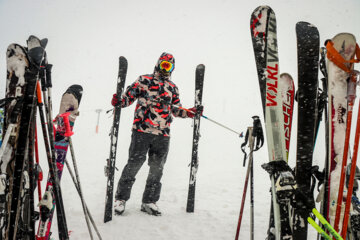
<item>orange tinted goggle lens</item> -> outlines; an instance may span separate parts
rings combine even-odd
[[[173,69],[173,64],[170,62],[166,61],[162,61],[160,64],[160,68],[161,70],[165,70],[167,72],[171,72]]]

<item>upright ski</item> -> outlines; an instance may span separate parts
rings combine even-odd
[[[279,63],[277,47],[276,19],[275,14],[271,8],[267,6],[260,6],[254,10],[251,16],[250,27],[254,51],[264,115],[269,156],[269,163],[262,166],[270,173],[271,182],[272,202],[273,214],[275,229],[271,229],[269,233],[269,239],[290,239],[292,234],[289,222],[289,202],[293,187],[295,183],[293,174],[287,164],[286,145],[284,129],[284,122],[283,101],[280,92],[282,88],[279,78]]]
[[[282,88],[281,91],[282,101],[284,120],[284,129],[286,148],[287,158],[288,158],[290,147],[290,143],[292,126],[293,110],[294,106],[295,88],[293,79],[291,75],[287,73],[282,73],[281,75],[280,73],[279,86],[283,87]]]
[[[45,192],[43,198],[39,203],[41,212],[37,236],[37,240],[48,240],[50,236],[50,232],[52,223],[52,219],[55,211],[55,207],[64,207],[58,205],[60,200],[62,204],[62,198],[58,198],[60,192],[59,185],[69,144],[68,138],[65,135],[65,126],[62,117],[56,117],[57,123],[55,139],[55,152],[56,160],[55,164],[49,164],[49,174]],[[69,117],[71,129],[73,128],[75,120],[79,113],[78,109],[81,99],[83,90],[80,85],[71,85],[63,95],[61,100],[59,113],[58,116],[66,112],[70,112],[71,113]],[[60,239],[65,239],[69,237],[61,236]],[[56,214],[59,214],[58,210]],[[64,214],[63,218],[65,218]]]
[[[121,108],[120,106],[114,107],[114,112],[113,125],[111,129],[110,138],[111,143],[110,146],[110,155],[108,160],[107,158],[107,165],[105,168],[105,176],[108,177],[107,182],[107,188],[105,202],[104,223],[112,220],[113,197],[114,183],[114,177],[116,156],[117,148],[118,132],[120,120]],[[117,82],[117,96],[121,96],[124,88],[126,77],[128,64],[125,57],[121,56],[119,59],[119,68]]]
[[[353,59],[356,47],[356,41],[354,35],[347,33],[340,33],[327,42],[327,56],[329,60],[327,61],[328,83],[329,109],[329,153],[330,171],[329,182],[330,186],[329,195],[328,218],[331,225],[333,225],[335,220],[337,202],[340,176],[345,171],[341,169],[342,167],[343,153],[349,149],[344,149],[346,130],[347,115],[348,111],[347,104],[348,85],[347,80],[349,76],[349,72],[352,67],[347,63],[338,63],[336,59],[341,57],[345,62]],[[344,67],[350,69],[345,71]]]
[[[297,94],[298,110],[297,147],[296,171],[295,171],[297,186],[300,191],[309,199],[313,199],[313,194],[311,191],[312,162],[316,131],[317,115],[318,79],[319,45],[319,33],[316,27],[306,22],[297,22],[296,27],[298,62],[298,90]],[[296,207],[294,207],[293,224],[293,240],[303,240],[307,239],[307,224],[304,224],[308,218],[310,209],[305,205],[297,201]]]
[[[23,183],[28,181],[26,179],[26,173],[23,169],[29,160],[29,148],[31,136],[31,127],[35,115],[36,105],[35,103],[36,99],[36,85],[39,72],[39,67],[45,53],[44,48],[39,45],[34,45],[33,47],[28,49],[27,55],[29,60],[29,66],[24,73],[25,89],[22,100],[23,102],[21,109],[21,117],[14,153],[13,157],[14,165],[13,179],[10,178],[9,193],[10,191],[9,204],[10,208],[7,226],[6,239],[16,239],[23,238],[22,234],[30,234],[21,232],[21,224],[19,223],[23,209],[23,195],[25,187]]]
[[[200,123],[201,113],[196,112],[194,119],[193,143],[192,152],[192,158],[190,166],[190,170],[189,187],[188,194],[186,212],[194,212],[195,196],[196,175],[198,168],[199,161],[198,160],[198,146],[200,134]],[[199,64],[196,69],[195,84],[195,107],[197,108],[202,105],[203,83],[204,79],[205,67],[203,64]]]

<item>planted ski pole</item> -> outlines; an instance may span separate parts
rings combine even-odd
[[[94,220],[85,202],[85,208],[90,221],[93,226],[94,229],[99,239],[102,240],[102,238],[98,230]],[[80,192],[77,181],[67,160],[65,160],[65,163],[68,169],[70,175],[72,179],[76,189],[80,197]]]
[[[250,240],[254,240],[254,172],[253,165],[254,167],[253,160],[253,153],[252,151],[249,158],[250,172]],[[253,149],[254,145],[254,142],[250,142],[250,149]]]
[[[358,112],[355,136],[353,154],[351,165],[350,177],[349,178],[348,189],[347,193],[345,209],[342,228],[341,235],[346,240],[348,221],[349,223],[349,217],[351,200],[353,192],[354,181],[356,172],[356,165],[358,154],[359,143],[360,137],[360,103]],[[359,72],[353,72],[351,76],[353,78],[357,79],[359,76]]]
[[[67,112],[60,115],[63,119],[64,124],[65,128],[65,132],[64,136],[67,137],[69,142],[71,154],[73,162],[74,169],[77,182],[78,191],[80,196],[81,201],[85,218],[89,232],[90,238],[93,240],[93,237],[89,221],[88,212],[86,209],[86,205],[84,200],[81,188],[80,180],[77,167],[76,160],[73,147],[71,136],[74,134],[71,130],[70,125],[69,118],[70,112]]]
[[[348,113],[347,117],[346,130],[344,147],[342,163],[341,169],[340,182],[337,202],[335,220],[334,225],[334,229],[339,232],[339,224],[340,220],[341,208],[343,204],[343,194],[345,178],[346,168],[347,164],[350,135],[351,130],[352,118],[353,108],[356,96],[356,75],[353,74],[350,78],[350,80],[348,83]]]
[[[264,140],[262,126],[260,120],[258,116],[253,116],[253,127],[249,127],[246,133],[245,138],[245,142],[240,146],[244,154],[244,167],[246,161],[247,155],[245,151],[245,147],[249,141],[249,146],[250,150],[249,157],[249,161],[246,175],[245,180],[242,200],[239,217],[238,224],[236,232],[235,240],[239,239],[239,233],[241,225],[243,212],[248,184],[249,176],[252,172],[253,164],[253,152],[259,150],[263,146]],[[251,217],[251,239],[253,239],[253,214]],[[253,199],[250,199],[251,209],[252,214],[253,212]],[[253,188],[252,184],[250,188]]]
[[[96,129],[96,133],[98,133],[99,129],[99,126],[100,114],[102,111],[102,109],[97,109],[94,111],[98,114],[97,121]]]
[[[35,126],[35,140],[34,144],[35,152],[35,156],[37,167],[38,170],[39,168],[39,157],[38,146],[37,129],[36,124]],[[43,178],[43,176],[42,171],[40,171],[38,177],[37,182],[38,192],[38,196],[40,202],[41,200],[42,195],[41,190],[41,182]]]
[[[246,198],[248,183],[250,172],[251,167],[253,158],[253,147],[254,137],[252,136],[253,128],[254,127],[248,127],[247,133],[246,136],[245,141],[247,141],[247,137],[250,136],[249,145],[250,151],[250,155],[245,180],[243,191],[242,200],[240,210],[239,218],[236,232],[235,239],[236,240],[240,239],[239,238],[239,234],[241,226],[242,219],[245,202]]]

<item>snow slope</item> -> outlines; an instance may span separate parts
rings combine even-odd
[[[196,65],[202,63],[206,65],[203,101],[205,115],[238,131],[245,131],[252,123],[251,115],[263,117],[249,29],[250,14],[259,5],[267,4],[273,8],[277,17],[280,71],[290,73],[297,83],[295,24],[299,21],[309,21],[320,29],[321,43],[340,32],[350,32],[360,39],[358,26],[360,2],[356,0],[337,1],[333,0],[303,1],[285,0],[269,1],[206,0],[140,1],[92,0],[82,1],[0,0],[0,70],[3,74],[0,83],[0,96],[4,96],[5,80],[5,54],[7,46],[13,42],[25,45],[25,41],[30,34],[49,39],[47,50],[50,63],[54,64],[53,75],[54,115],[57,111],[61,96],[69,85],[77,83],[83,85],[84,93],[74,131],[73,141],[85,199],[104,239],[182,239],[234,239],[240,206],[246,168],[242,167],[241,139],[233,133],[203,119],[200,126],[201,136],[199,150],[200,164],[196,189],[195,213],[189,214],[185,212],[191,154],[192,124],[190,119],[176,119],[172,125],[172,134],[170,150],[164,173],[162,196],[158,203],[164,214],[160,217],[149,216],[139,211],[148,168],[145,164],[138,175],[124,216],[114,217],[112,222],[104,224],[103,220],[106,180],[103,169],[108,156],[110,143],[108,135],[113,118],[104,112],[110,108],[111,95],[115,92],[119,55],[126,56],[129,62],[127,85],[135,80],[139,74],[151,73],[158,57],[164,50],[174,54],[177,64],[172,78],[180,90],[180,97],[185,107],[192,107],[194,103],[194,82]],[[270,183],[268,175],[259,165],[267,161],[267,151],[265,147],[254,154],[255,174],[255,239],[265,239],[270,205]],[[62,181],[63,198],[72,239],[89,239],[80,201],[66,169]],[[122,111],[118,147],[117,166],[120,171],[126,162],[130,138],[134,105]],[[322,167],[324,159],[323,132],[321,128],[314,161]],[[240,239],[249,239],[249,211],[247,198]],[[296,114],[296,108],[289,162],[291,166],[295,166]],[[97,116],[95,109],[103,109],[100,118],[100,132],[95,134]],[[42,168],[46,170],[46,159],[42,149]],[[315,232],[309,227],[309,239],[315,239]],[[58,239],[55,221],[53,238]],[[120,175],[119,170],[114,177],[117,183]]]

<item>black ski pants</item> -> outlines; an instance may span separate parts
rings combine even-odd
[[[158,201],[160,197],[161,187],[162,186],[160,181],[163,174],[163,168],[168,154],[170,138],[168,137],[133,131],[129,152],[129,156],[128,161],[123,170],[117,188],[115,199],[127,201],[130,197],[132,187],[136,179],[135,177],[143,164],[146,160],[146,156],[148,153],[148,164],[150,168],[147,179],[142,201],[144,203],[154,203]]]

